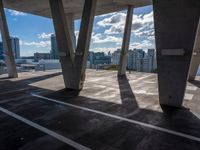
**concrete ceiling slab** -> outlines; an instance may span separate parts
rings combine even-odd
[[[5,9],[6,8],[11,9],[40,16],[51,18],[51,16],[49,2],[48,0],[3,0]],[[123,10],[127,8],[127,5],[134,5],[134,7],[140,7],[149,5],[153,4],[151,0],[98,0],[97,10],[96,11],[96,15],[100,15],[118,11]],[[81,18],[82,11],[84,3],[84,0],[63,0],[65,12],[67,14],[74,14],[75,18],[77,19]]]

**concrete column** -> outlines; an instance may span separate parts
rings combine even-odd
[[[1,32],[3,43],[4,50],[5,54],[5,61],[7,66],[8,76],[8,77],[13,78],[19,77],[18,76],[16,66],[13,53],[12,50],[11,42],[10,39],[9,32],[8,28],[5,14],[2,0],[0,0],[0,26]]]
[[[191,58],[193,52],[193,48],[195,37],[196,32],[200,14],[200,0],[153,0],[154,19],[155,27],[156,48],[157,52],[158,77],[159,96],[161,105],[165,105],[177,107],[181,107],[185,92],[189,69]]]
[[[67,14],[66,17],[66,19],[68,23],[68,27],[71,35],[70,35],[72,42],[73,48],[75,51],[76,47],[76,43],[75,28],[75,24],[74,20],[75,22],[74,15],[72,14]]]
[[[71,31],[74,29],[73,25],[73,18],[72,14],[66,15],[65,14],[63,5],[62,0],[49,0],[50,7],[53,21],[55,30],[57,43],[58,47],[59,57],[62,69],[63,77],[65,84],[66,88],[70,88],[72,83],[72,81],[70,81],[72,75],[70,74],[73,72],[74,60],[74,50],[75,52],[74,46],[72,40],[73,39],[72,35],[74,31]]]
[[[56,37],[58,45],[59,53],[59,54],[61,58],[65,57],[65,58],[69,57],[71,60],[71,65],[74,61],[74,52],[72,40],[72,35],[70,29],[72,29],[72,27],[68,27],[72,24],[70,23],[72,18],[70,18],[67,14],[67,16],[65,15],[64,8],[62,0],[49,0],[49,2],[51,10],[52,17],[55,29]],[[65,18],[69,18],[69,20],[67,19]]]
[[[76,64],[76,74],[79,82],[77,83],[78,87],[75,88],[79,89],[82,89],[85,78],[85,74],[86,66],[88,55],[90,44],[92,32],[94,19],[97,3],[98,0],[85,0],[81,22],[80,30],[79,35],[76,52],[75,62]]]
[[[93,24],[95,13],[96,8],[97,0],[85,0],[81,22],[81,24],[78,42],[76,51],[74,50],[75,48],[74,21],[73,23],[72,19],[73,21],[72,16],[69,15],[65,16],[62,0],[49,0],[53,20],[55,29],[58,47],[60,55],[60,59],[63,75],[66,88],[76,90],[81,90],[83,86],[83,81],[84,81],[86,65],[90,42]]]
[[[126,73],[127,61],[128,57],[128,53],[130,41],[131,33],[132,22],[133,14],[133,6],[130,6],[129,4],[128,8],[126,20],[124,32],[122,47],[121,52],[119,64],[118,75],[125,75]]]
[[[195,40],[193,51],[193,54],[190,66],[190,70],[189,77],[188,79],[192,81],[193,79],[194,81],[199,67],[200,61],[200,19],[199,22],[198,27]]]

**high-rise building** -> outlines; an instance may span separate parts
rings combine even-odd
[[[56,38],[55,34],[52,34],[51,37],[51,50],[50,55],[51,53],[51,59],[59,59],[58,50]]]
[[[146,53],[142,50],[144,49],[134,49],[134,50],[136,53],[136,57],[139,58],[144,58],[145,54]]]
[[[112,55],[110,51],[108,52],[108,56],[112,57]]]
[[[142,59],[142,71],[145,72],[149,72],[149,73],[153,71],[153,67],[152,69],[153,65],[152,57],[147,56],[147,57]]]
[[[142,65],[139,65],[141,60],[139,59],[142,59],[144,56],[144,51],[141,49],[135,49],[133,50],[129,50],[128,55],[128,57],[127,68],[131,70],[142,70],[138,67]]]
[[[113,52],[112,57],[112,64],[117,65],[119,64],[121,51],[122,50],[118,49],[117,50]]]
[[[156,57],[155,49],[148,49],[148,53],[147,51],[148,57],[151,57],[151,62],[152,66],[150,67],[152,67],[152,71],[151,72],[157,68]]]
[[[136,58],[136,70],[138,71],[142,71],[143,61],[142,62],[143,58]]]
[[[99,52],[95,53],[94,57],[95,55],[94,64],[94,65],[103,64],[111,64],[111,57],[109,56],[105,56],[105,53],[103,52]]]
[[[12,50],[13,51],[13,55],[15,59],[20,59],[20,51],[19,38],[13,37],[10,38]],[[0,60],[3,60],[4,58],[4,49],[3,42],[0,42]]]
[[[0,60],[3,60],[4,58],[4,53],[3,46],[3,42],[0,42]]]
[[[88,54],[88,58],[89,66],[87,67],[92,68],[93,63],[94,65],[95,53],[91,51],[89,51]]]
[[[19,38],[13,37],[11,37],[11,43],[13,54],[15,59],[20,59],[20,49],[19,42]]]
[[[149,49],[147,53],[146,53],[141,49],[135,49],[133,50],[129,50],[128,55],[128,59],[127,68],[131,70],[134,70],[147,72],[151,72],[156,69],[156,61],[155,50],[153,49]]]
[[[142,71],[142,64],[143,66],[142,62],[143,64],[142,59],[144,58],[145,52],[141,49],[134,49],[134,54],[135,52],[134,57],[133,62],[134,60],[133,65],[134,70],[141,71]]]
[[[135,64],[135,59],[134,61],[136,53],[132,50],[129,50],[128,53],[127,67],[129,70],[135,70],[136,69]]]
[[[155,49],[148,49],[148,53],[147,51],[148,56],[156,57],[155,56]]]
[[[88,61],[90,65],[90,68],[92,68],[97,65],[102,64],[111,64],[111,56],[106,56],[104,52],[99,52],[95,53],[90,51],[88,54]]]

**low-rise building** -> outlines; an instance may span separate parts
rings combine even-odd
[[[34,53],[34,60],[37,61],[38,61],[42,59],[51,59],[51,57],[50,53]]]

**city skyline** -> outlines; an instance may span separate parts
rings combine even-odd
[[[51,41],[50,37],[54,32],[52,21],[51,19],[36,16],[12,10],[6,9],[6,15],[8,20],[8,24],[11,36],[18,37],[20,40],[21,56],[33,56],[33,54],[37,52],[41,53],[45,53],[50,52],[51,48]],[[113,52],[115,50],[121,47],[123,32],[124,23],[126,16],[126,11],[117,12],[109,14],[95,17],[94,25],[91,43],[90,51],[102,51],[107,53],[109,51]],[[152,6],[145,7],[134,9],[133,22],[133,26],[131,39],[130,46],[131,49],[136,48],[141,48],[146,50],[151,48],[155,48],[154,36],[153,17]],[[80,20],[75,20],[75,33],[77,37],[80,26]]]
[[[126,67],[128,71],[129,70],[130,70],[142,72],[152,72],[156,71],[157,67],[156,60],[156,54],[155,49],[148,49],[148,51],[146,52],[142,49],[129,49],[128,54],[128,58]],[[95,52],[91,51],[88,53],[87,64],[87,68],[96,69],[97,69],[99,65],[105,69],[103,66],[107,67],[111,67],[118,66],[119,64],[121,51],[119,48],[112,53],[110,51],[107,55],[103,52]]]

